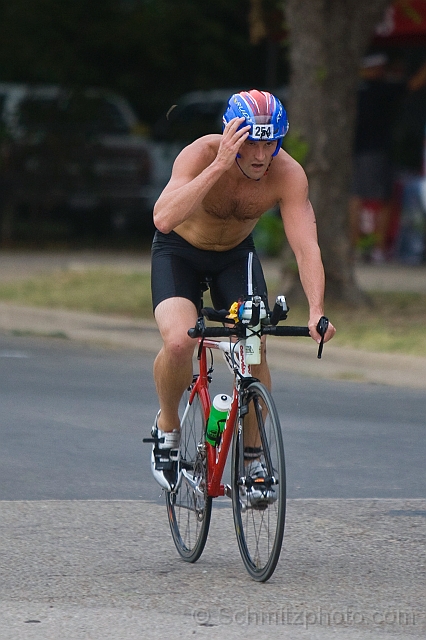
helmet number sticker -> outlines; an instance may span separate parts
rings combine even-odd
[[[274,129],[273,124],[255,124],[252,128],[251,138],[260,140],[267,139],[273,139]]]

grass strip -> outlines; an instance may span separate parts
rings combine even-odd
[[[49,308],[58,308],[98,313],[115,314],[141,318],[152,318],[152,311],[149,273],[122,273],[112,270],[90,270],[84,271],[58,271],[50,274],[38,276],[28,280],[0,284],[0,300],[12,302],[16,304]]]
[[[126,273],[105,269],[88,269],[84,271],[60,271],[38,276],[28,280],[9,283],[0,283],[0,300],[23,305],[65,309],[152,319],[150,277],[148,273]],[[374,351],[426,356],[426,295],[418,293],[381,292],[369,292],[373,307],[351,310],[336,306],[328,306],[327,313],[337,329],[333,344]],[[292,306],[290,301],[291,308],[288,320],[290,324],[307,324],[307,306]],[[205,298],[205,305],[209,304],[208,294]]]

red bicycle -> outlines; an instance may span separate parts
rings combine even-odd
[[[238,316],[230,319],[228,311],[218,312],[213,309],[203,309],[195,327],[187,331],[190,336],[199,340],[198,355],[199,369],[182,400],[180,458],[178,464],[178,480],[172,491],[166,493],[167,512],[174,542],[180,555],[186,561],[195,562],[202,554],[208,535],[213,498],[226,495],[232,499],[234,523],[241,557],[250,576],[257,581],[267,581],[274,572],[280,555],[284,533],[286,502],[286,482],[283,440],[279,417],[270,391],[257,379],[252,377],[251,366],[260,363],[261,335],[282,336],[309,336],[308,327],[276,325],[288,315],[284,296],[278,296],[272,313],[268,313],[261,298],[253,295],[251,287],[251,266],[249,262],[249,279],[248,294],[239,308]],[[213,350],[221,351],[234,378],[232,398],[226,418],[214,444],[206,440],[206,429],[212,405],[209,389],[213,373]],[[231,484],[222,484],[222,475],[232,446]],[[318,330],[323,338],[329,322],[323,317],[318,324]],[[206,326],[205,319],[225,323],[229,326],[214,327]],[[227,340],[212,339],[227,336]],[[321,357],[322,343],[317,354]]]

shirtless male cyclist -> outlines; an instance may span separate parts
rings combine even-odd
[[[287,114],[281,102],[270,93],[253,90],[231,95],[223,120],[223,133],[201,137],[181,151],[175,161],[170,180],[154,206],[154,221],[156,228],[152,249],[152,291],[155,317],[164,343],[154,363],[154,376],[160,407],[152,432],[153,437],[164,438],[163,442],[154,444],[151,465],[154,477],[164,489],[171,490],[176,478],[176,465],[179,431],[178,405],[184,391],[192,381],[192,360],[195,341],[187,336],[187,330],[195,325],[200,297],[200,281],[209,277],[212,302],[217,309],[227,309],[247,291],[247,255],[254,250],[253,269],[253,291],[267,302],[267,290],[260,263],[256,255],[251,233],[264,212],[279,204],[286,237],[296,257],[301,282],[309,304],[308,326],[313,340],[320,341],[316,326],[324,311],[323,305],[325,278],[317,237],[315,216],[308,197],[308,182],[303,168],[280,147],[288,128]],[[270,387],[270,377],[264,344],[261,364],[253,368],[253,375]],[[330,322],[324,341],[333,338],[335,330]]]

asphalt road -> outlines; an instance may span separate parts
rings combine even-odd
[[[291,376],[274,371],[274,392],[283,424],[289,478],[289,503],[284,550],[275,575],[265,586],[254,583],[247,577],[237,551],[230,509],[224,500],[214,511],[208,544],[202,558],[193,566],[180,561],[169,534],[164,506],[148,470],[149,450],[140,440],[149,430],[157,405],[151,374],[152,354],[86,346],[69,341],[0,335],[0,640],[38,639],[43,640],[172,638],[245,638],[337,639],[425,638],[425,562],[426,499],[424,419],[426,402],[423,390]]]
[[[114,349],[98,349],[63,340],[2,336],[0,343],[0,425],[2,444],[0,452],[0,500],[74,499],[141,499],[158,501],[160,492],[149,471],[149,446],[142,443],[142,438],[148,435],[158,407],[152,376],[153,355]],[[423,390],[308,378],[288,374],[275,370],[273,374],[273,389],[284,432],[290,498],[426,498],[424,418],[426,402]],[[230,392],[231,379],[220,359],[216,363],[213,392]]]

